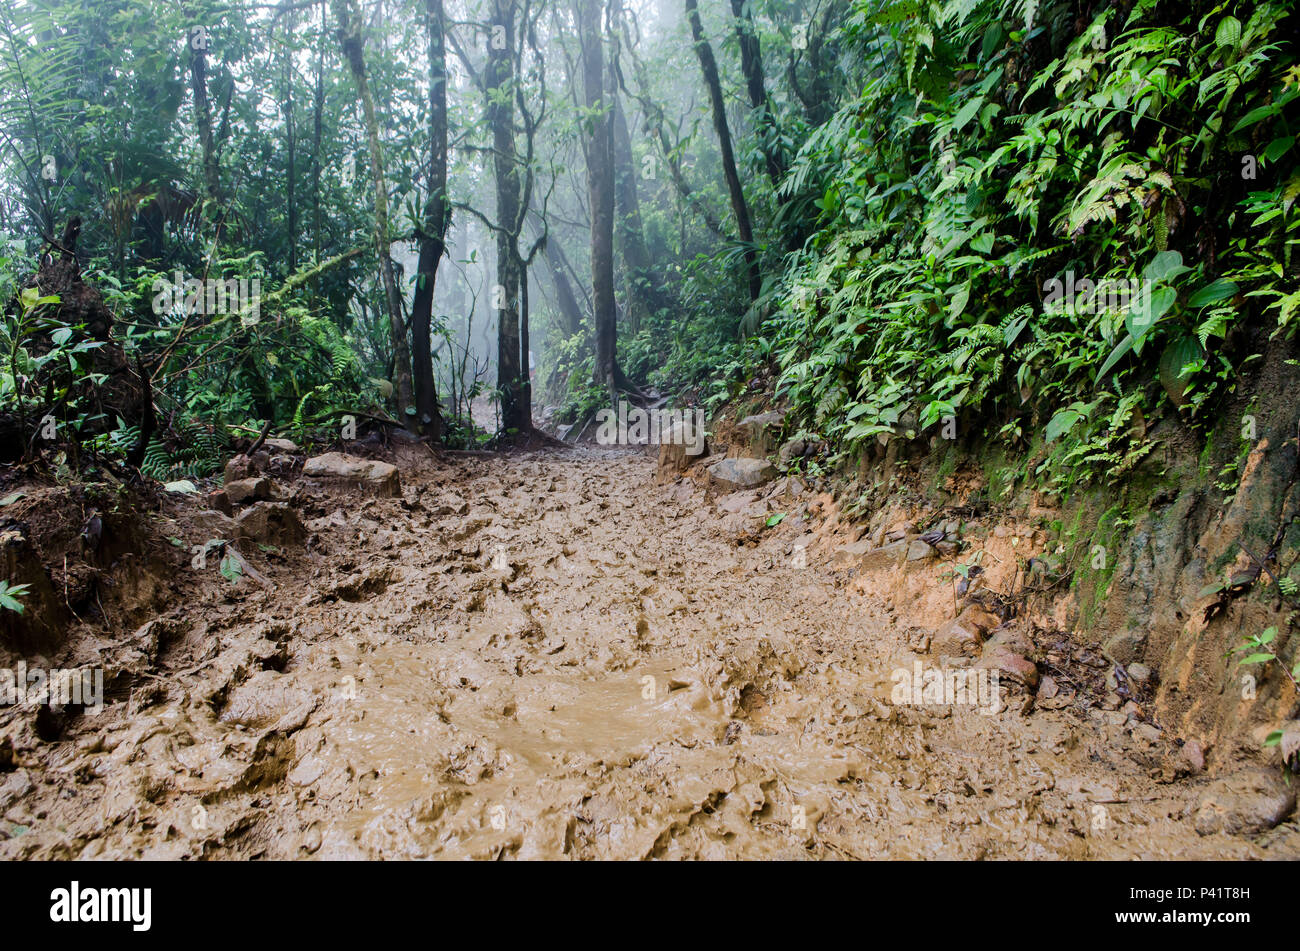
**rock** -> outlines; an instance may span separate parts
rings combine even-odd
[[[754,487],[765,483],[776,477],[776,469],[771,463],[764,459],[740,457],[724,459],[709,467],[709,473],[712,480],[722,488],[730,492]]]
[[[994,628],[1000,623],[998,617],[979,605],[970,605],[955,619],[937,632],[931,642],[931,653],[940,656],[975,656],[981,649],[983,635]]]
[[[230,503],[237,504],[270,498],[271,492],[271,481],[264,477],[251,477],[244,479],[228,482],[225,488],[226,495]]]
[[[811,445],[805,438],[795,437],[782,444],[778,451],[778,459],[781,469],[788,469],[792,462],[808,454]]]
[[[230,516],[218,511],[209,509],[197,512],[191,518],[191,524],[204,541],[211,539],[233,540],[237,535],[236,523]]]
[[[1200,742],[1194,739],[1184,742],[1179,757],[1181,763],[1190,774],[1198,774],[1205,769],[1205,759],[1204,750]]]
[[[741,420],[739,426],[753,426],[758,428],[762,428],[775,425],[779,425],[783,422],[785,414],[783,411],[774,410],[760,414],[756,414],[748,416]]]
[[[1022,686],[1029,690],[1033,690],[1039,682],[1039,674],[1036,664],[1004,644],[997,644],[986,648],[975,667],[999,671],[999,680],[1009,680]]]
[[[1127,666],[1126,671],[1129,679],[1136,684],[1145,684],[1150,681],[1152,673],[1150,668],[1143,664],[1139,663],[1134,663]]]
[[[229,516],[233,516],[233,507],[226,491],[222,489],[211,491],[206,498],[209,509],[217,511]]]
[[[1194,828],[1202,836],[1222,832],[1233,835],[1257,833],[1274,827],[1288,817],[1296,806],[1296,792],[1277,771],[1255,768],[1220,779],[1211,784],[1200,800],[1194,814]]]
[[[927,560],[935,556],[936,552],[927,542],[920,539],[916,539],[909,544],[906,553],[906,561],[913,562]]]
[[[871,543],[867,541],[862,541],[838,548],[833,552],[831,562],[833,566],[846,566],[855,564],[871,550]]]
[[[876,570],[890,567],[902,563],[907,556],[908,544],[904,541],[898,541],[868,551],[859,560],[859,566],[865,570]]]
[[[673,481],[694,462],[708,453],[707,441],[701,426],[697,425],[694,416],[674,422],[661,437],[658,467],[656,479],[660,483]]]
[[[1050,676],[1046,676],[1042,678],[1037,695],[1040,700],[1049,700],[1054,698],[1060,693],[1060,689],[1055,679]]]
[[[364,459],[337,452],[332,452],[306,460],[302,472],[302,477],[321,481],[325,485],[335,488],[359,489],[366,494],[382,497],[398,497],[401,493],[399,472],[395,466],[381,461]]]
[[[269,451],[293,455],[301,451],[299,446],[291,440],[280,438],[269,438],[265,440],[264,445]]]
[[[296,511],[286,504],[270,502],[259,502],[239,515],[236,521],[239,536],[259,543],[281,547],[301,544],[306,538],[307,532]]]
[[[241,453],[228,460],[224,472],[224,481],[227,483],[243,480],[251,477],[257,473],[252,461],[248,456]]]

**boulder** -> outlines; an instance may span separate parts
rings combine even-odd
[[[1274,827],[1290,815],[1296,804],[1295,785],[1289,785],[1280,773],[1274,770],[1253,769],[1222,778],[1211,784],[1199,801],[1193,817],[1196,831],[1202,836],[1222,832],[1233,835],[1257,833]]]
[[[396,497],[401,495],[399,471],[394,465],[376,460],[370,460],[335,452],[307,459],[302,471],[302,477],[318,481],[330,488],[337,489],[359,490],[365,494],[383,497]]]
[[[926,542],[920,539],[915,539],[908,546],[906,554],[906,561],[913,562],[927,560],[933,557],[936,553],[934,548]]]
[[[714,483],[727,492],[732,492],[761,485],[773,479],[777,474],[774,466],[765,459],[741,457],[724,459],[709,467],[709,474]]]
[[[280,438],[269,438],[264,441],[264,446],[273,453],[295,454],[300,451],[299,446],[291,440]]]

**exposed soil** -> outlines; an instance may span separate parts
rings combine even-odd
[[[848,532],[829,501],[790,481],[718,499],[689,481],[656,486],[654,458],[637,451],[584,449],[433,458],[412,448],[403,455],[401,498],[296,493],[291,499],[310,531],[305,545],[244,552],[265,585],[247,574],[233,585],[211,564],[199,571],[181,559],[167,569],[184,599],[136,632],[84,623],[71,629],[66,656],[111,658],[109,702],[98,716],[0,708],[0,857],[71,858],[462,858],[1296,858],[1300,835],[1293,819],[1261,834],[1199,833],[1191,816],[1210,780],[1190,773],[1176,739],[1089,714],[1088,657],[1036,630],[1049,654],[1080,662],[1043,671],[1077,687],[1079,702],[1048,710],[1008,685],[1002,709],[895,704],[893,671],[939,663],[924,653],[930,632],[952,614],[951,590],[934,569],[858,575],[831,561]],[[200,545],[209,535],[190,510],[157,530]]]

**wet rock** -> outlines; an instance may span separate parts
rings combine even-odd
[[[230,504],[243,504],[250,501],[269,499],[271,494],[271,481],[264,477],[252,477],[226,483],[225,492]]]
[[[656,481],[667,482],[675,480],[694,462],[708,454],[707,441],[702,430],[697,426],[695,419],[679,420],[671,425],[666,434],[662,433]]]
[[[1185,742],[1182,747],[1179,756],[1180,764],[1190,773],[1194,775],[1204,771],[1205,767],[1205,756],[1202,744],[1197,740],[1193,739]]]
[[[306,460],[302,472],[303,477],[320,481],[329,487],[359,490],[367,494],[383,497],[398,497],[401,493],[399,473],[397,467],[380,461],[364,459],[337,452],[332,452]]]
[[[259,502],[239,515],[236,523],[239,536],[263,544],[284,547],[301,544],[306,538],[307,532],[296,511],[284,503]]]
[[[1129,680],[1136,684],[1143,685],[1150,681],[1152,673],[1149,667],[1140,663],[1134,663],[1127,666],[1126,670]]]
[[[1161,731],[1152,724],[1144,723],[1140,723],[1134,727],[1132,731],[1134,736],[1141,738],[1152,744],[1156,744],[1160,742],[1162,735]]]
[[[1296,804],[1296,792],[1277,771],[1258,769],[1241,772],[1215,781],[1200,799],[1194,814],[1194,828],[1202,836],[1220,832],[1235,835],[1261,832],[1276,826],[1290,815]]]
[[[1022,653],[1010,639],[993,638],[983,649],[980,659],[975,667],[999,671],[999,680],[1008,680],[1030,690],[1036,689],[1039,682],[1039,674],[1036,664]]]
[[[297,454],[300,450],[299,446],[291,440],[282,438],[269,438],[264,441],[264,446],[272,452],[288,454]]]
[[[740,457],[721,460],[709,468],[710,477],[718,486],[729,492],[759,486],[773,479],[777,474],[774,466],[765,459]]]
[[[229,497],[223,488],[213,491],[207,495],[206,499],[209,509],[217,511],[229,516],[233,515],[233,507]]]
[[[979,653],[982,646],[984,634],[993,629],[1000,623],[998,617],[979,605],[974,604],[965,608],[958,617],[936,632],[931,642],[931,653],[940,656],[974,656]]]
[[[935,556],[935,549],[927,542],[918,538],[912,541],[908,546],[905,559],[909,562],[915,562],[927,560]]]
[[[802,458],[815,450],[815,443],[800,437],[794,437],[781,445],[778,451],[779,466],[783,469],[787,469],[795,461]]]
[[[739,424],[741,426],[752,426],[757,428],[761,428],[775,425],[778,426],[783,422],[785,413],[778,410],[774,410],[760,414],[756,414],[748,416],[742,419]]]

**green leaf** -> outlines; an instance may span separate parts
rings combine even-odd
[[[1082,419],[1084,414],[1071,406],[1056,413],[1047,426],[1045,439],[1049,443],[1053,442],[1062,435],[1067,433]]]
[[[233,583],[237,583],[244,573],[239,562],[233,555],[228,553],[222,558],[219,568],[221,574]]]
[[[1188,336],[1170,343],[1159,360],[1158,371],[1162,385],[1173,402],[1177,406],[1182,406],[1188,383],[1184,376],[1183,370],[1189,364],[1202,358],[1204,354],[1199,341],[1193,336]]]
[[[164,484],[163,489],[168,492],[174,493],[191,494],[198,493],[198,489],[191,480],[179,480]]]
[[[0,501],[0,507],[9,505],[27,496],[26,493],[20,491],[10,494]]]
[[[1231,281],[1224,279],[1219,279],[1197,291],[1188,301],[1188,306],[1193,309],[1199,309],[1214,303],[1234,297],[1239,291],[1238,285]]]
[[[1216,30],[1215,39],[1216,46],[1236,49],[1240,43],[1242,32],[1242,26],[1240,20],[1233,16],[1225,16],[1220,22]]]
[[[770,528],[780,524],[786,518],[786,513],[782,512],[778,513],[775,513],[766,520],[766,527]]]
[[[1132,349],[1136,339],[1129,333],[1113,350],[1098,372],[1097,378],[1100,379],[1121,359]]]
[[[1271,653],[1253,653],[1239,660],[1239,665],[1246,665],[1270,662],[1275,659],[1275,655]]]

